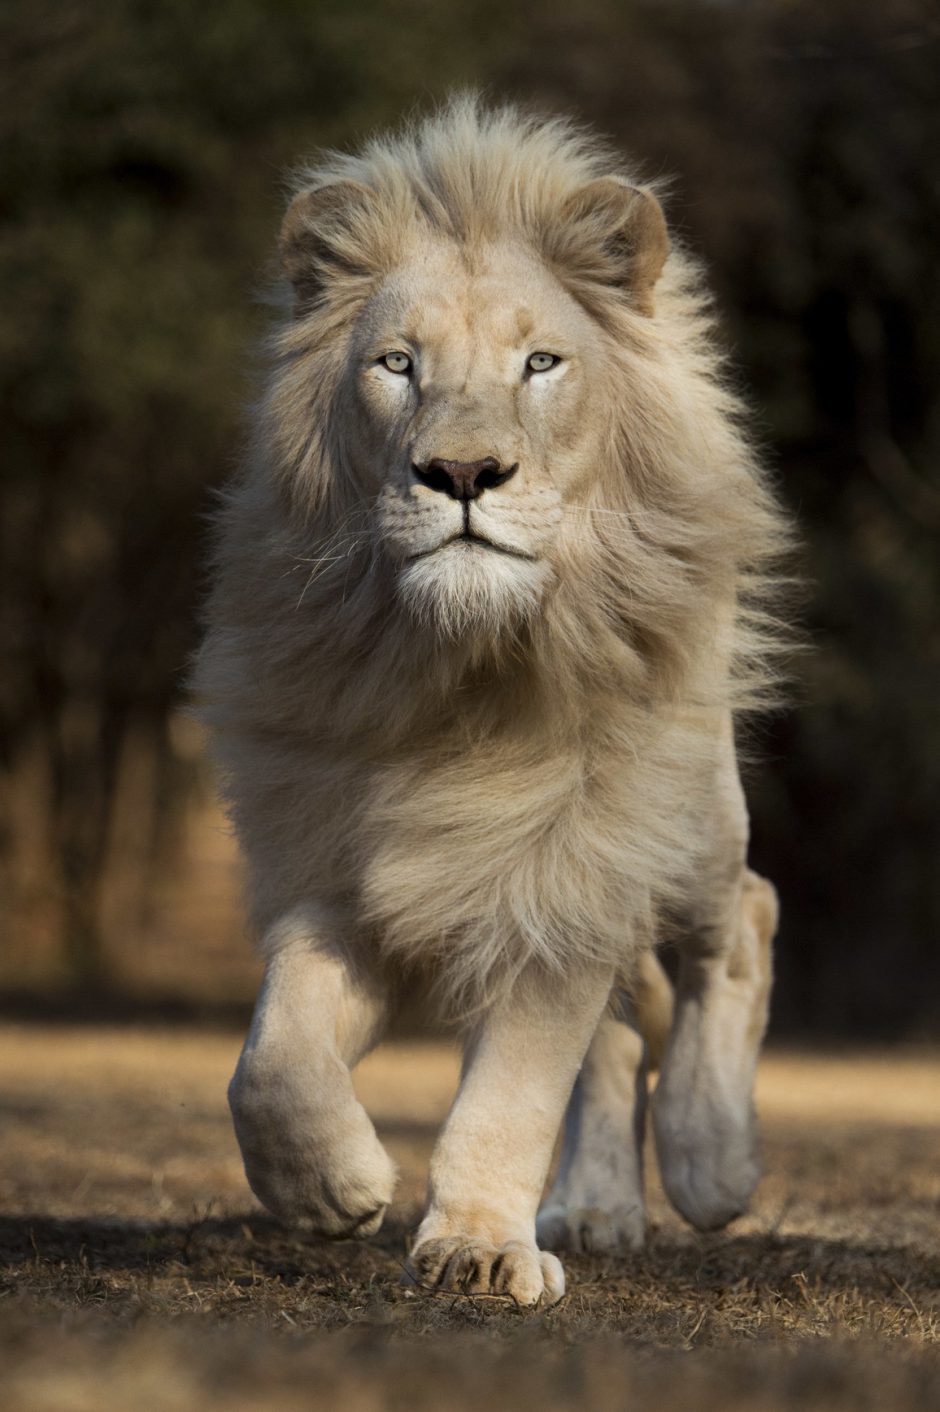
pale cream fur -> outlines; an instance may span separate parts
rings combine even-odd
[[[723,976],[739,952],[746,824],[734,760],[729,713],[762,697],[777,639],[765,603],[785,531],[722,380],[697,270],[667,239],[658,203],[598,140],[558,121],[539,122],[460,99],[429,122],[303,173],[281,237],[293,305],[271,343],[271,368],[244,471],[222,509],[215,584],[196,682],[248,867],[250,905],[268,963],[266,982],[231,1094],[252,1185],[271,1209],[335,1235],[375,1229],[392,1192],[393,1172],[352,1092],[348,1070],[376,1039],[403,988],[417,987],[471,1032],[463,1083],[433,1162],[430,1204],[411,1259],[415,1277],[430,1285],[504,1291],[525,1304],[558,1297],[565,1286],[558,1260],[537,1250],[534,1221],[562,1111],[617,976],[652,1017],[649,953],[662,914],[685,918],[683,936],[710,957],[684,980],[657,1103],[659,1153],[680,1210],[708,1225],[742,1204],[752,1183],[749,1084],[767,1003],[753,972],[741,982],[751,999],[730,1013]],[[581,1186],[556,1198],[592,1204],[612,1246],[635,1243],[643,1229],[633,1193],[598,1196],[570,1119],[567,1166]],[[467,463],[491,457],[512,476],[467,504],[431,486],[422,472],[434,458]],[[708,1119],[737,1146],[730,1174],[683,1096],[689,1085],[717,1093]],[[597,1040],[585,1075],[609,1069],[623,1045]],[[557,366],[530,373],[526,360],[539,351],[559,356]],[[684,1175],[690,1145],[704,1154],[704,1174]],[[592,1085],[624,1109],[615,1080]],[[412,361],[406,376],[383,361],[392,352]],[[729,1078],[715,1024],[729,1033]]]

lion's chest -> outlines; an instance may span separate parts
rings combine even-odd
[[[419,760],[379,772],[363,817],[365,849],[361,899],[386,948],[410,957],[431,951],[443,961],[458,967],[486,969],[530,952],[590,948],[626,931],[629,786],[619,762],[608,760],[606,769],[590,771],[583,755],[575,749],[552,752],[516,751],[500,759],[497,752],[474,751],[435,768]]]

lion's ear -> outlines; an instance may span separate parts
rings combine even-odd
[[[359,272],[362,264],[361,247],[354,230],[355,217],[372,199],[367,187],[351,181],[341,181],[315,189],[300,192],[292,201],[285,215],[280,232],[279,247],[283,267],[294,288],[299,301],[306,303],[316,295],[331,275]]]
[[[649,317],[654,313],[653,291],[670,249],[666,223],[660,203],[649,190],[628,185],[613,178],[598,178],[580,189],[569,199],[566,209],[567,218],[593,240],[601,252],[604,275],[626,291],[639,312]]]

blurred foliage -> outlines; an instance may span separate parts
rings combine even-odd
[[[675,174],[670,214],[681,236],[707,259],[739,375],[804,538],[812,651],[800,664],[799,707],[760,735],[761,769],[754,771],[755,861],[778,881],[785,901],[776,1014],[780,1028],[912,1034],[935,1026],[940,962],[940,634],[938,627],[940,250],[940,23],[932,0],[739,3],[702,0],[522,0],[402,0],[396,5],[328,0],[109,1],[15,0],[0,12],[0,264],[6,295],[0,329],[4,442],[0,574],[6,667],[0,681],[4,765],[11,781],[24,776],[42,828],[55,920],[76,974],[101,967],[101,886],[113,840],[116,782],[132,742],[146,742],[155,766],[137,805],[148,826],[147,876],[172,856],[173,822],[194,776],[170,729],[193,636],[209,494],[237,455],[252,345],[265,321],[252,296],[264,278],[279,217],[284,169],[322,144],[346,144],[461,84],[582,116],[610,133],[655,175]],[[17,926],[15,809],[0,812],[0,845],[8,864],[5,925]]]

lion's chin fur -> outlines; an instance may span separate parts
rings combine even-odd
[[[452,641],[472,636],[481,642],[494,644],[537,617],[554,574],[546,561],[537,561],[494,548],[458,539],[433,552],[410,560],[399,572],[397,585],[400,599],[411,619]]]

